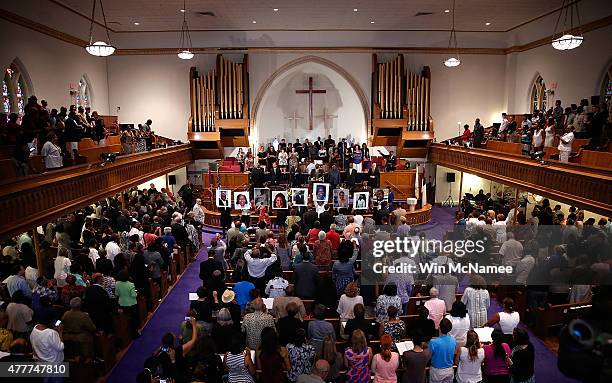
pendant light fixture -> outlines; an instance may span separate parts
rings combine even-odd
[[[187,9],[185,0],[184,1],[184,5],[182,10],[183,16],[183,21],[181,30],[180,43],[180,49],[177,55],[180,59],[187,60],[194,58],[194,53],[192,53],[192,43],[188,26],[186,19]]]
[[[457,39],[455,27],[455,0],[453,0],[452,11],[452,26],[449,38],[448,48],[450,49],[453,44],[455,51],[455,56],[449,58],[444,61],[444,65],[447,67],[458,67],[461,63],[459,57],[457,45]]]
[[[92,10],[90,30],[89,37],[89,44],[85,48],[88,53],[95,56],[102,57],[106,57],[112,55],[116,49],[111,43],[109,32],[107,24],[103,7],[102,0],[99,0],[104,23],[104,28],[106,32],[107,37],[107,41],[99,41],[93,42],[93,32],[95,16],[96,4],[97,0],[93,0],[93,5]]]
[[[563,0],[558,19],[554,30],[552,42],[552,48],[559,50],[570,50],[579,47],[583,41],[583,37],[580,30],[581,23],[578,5],[579,1],[569,0]],[[576,31],[574,29],[574,9],[576,14],[577,26]],[[563,18],[563,25],[558,33],[558,29],[562,16]],[[576,36],[572,33],[576,32]]]

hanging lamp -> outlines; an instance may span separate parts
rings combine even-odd
[[[455,27],[455,0],[453,0],[452,11],[452,26],[449,38],[448,48],[450,49],[453,44],[455,51],[455,55],[445,60],[444,63],[445,66],[450,68],[459,66],[461,63],[459,56],[457,44],[457,39]]]
[[[583,37],[580,28],[581,23],[578,5],[579,1],[569,0],[563,0],[558,19],[555,27],[551,44],[554,49],[561,50],[571,50],[580,46],[583,41]],[[576,30],[574,32],[574,9],[576,14],[577,24]],[[562,16],[564,20],[562,28],[557,32]]]
[[[179,44],[180,48],[177,54],[180,59],[187,60],[194,58],[194,53],[192,51],[192,43],[188,26],[186,19],[187,10],[186,8],[186,4],[185,0],[184,1],[183,12],[183,21],[181,29],[180,41]]]
[[[116,49],[111,43],[109,32],[107,24],[103,7],[102,0],[99,0],[104,23],[104,28],[106,31],[107,41],[99,41],[93,42],[93,32],[95,16],[96,4],[97,0],[93,0],[93,4],[92,11],[90,28],[89,37],[89,44],[85,48],[88,53],[94,56],[102,57],[106,57],[112,55]]]

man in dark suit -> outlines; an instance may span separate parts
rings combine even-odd
[[[305,197],[303,192],[298,192],[294,197],[293,199],[295,204],[300,205],[304,205],[305,203]]]
[[[84,295],[84,308],[89,314],[97,329],[107,332],[112,332],[112,319],[111,315],[113,306],[107,291],[103,288],[103,275],[97,272],[93,277],[93,284],[86,288]]]
[[[321,224],[321,229],[327,232],[328,231],[330,226],[334,221],[334,209],[332,204],[330,204],[327,210],[321,213],[319,217],[319,221]]]
[[[302,262],[294,266],[294,277],[295,291],[297,296],[303,299],[313,299],[315,296],[319,273],[318,267],[312,263],[311,254],[306,251],[302,254],[309,254],[304,257]],[[307,247],[304,243],[302,246]]]
[[[260,188],[264,187],[265,175],[262,168],[257,163],[251,172],[251,182],[254,188]]]
[[[386,166],[386,171],[395,171],[396,169],[396,163],[397,157],[395,156],[393,151],[390,151],[387,159]]]
[[[340,183],[340,172],[336,164],[332,165],[332,168],[329,173],[329,183],[331,184],[331,188],[332,190],[336,188]]]
[[[280,183],[282,175],[281,169],[278,167],[278,163],[274,162],[271,170],[270,171],[270,175],[269,180],[273,183],[271,184],[277,185]]]
[[[350,187],[354,187],[357,179],[357,172],[354,168],[352,163],[350,163],[349,166],[346,178],[346,184],[350,186]]]
[[[224,276],[224,271],[223,266],[221,262],[215,259],[215,250],[208,250],[208,259],[200,263],[200,268],[199,277],[203,282],[203,286],[207,287],[211,287],[213,279],[213,274],[215,270],[220,270]]]
[[[314,227],[314,223],[318,220],[318,215],[315,210],[313,206],[309,206],[307,211],[303,216],[303,222],[307,229],[310,229]]]
[[[181,223],[181,218],[177,216],[171,226],[171,231],[172,235],[175,239],[177,244],[183,248],[185,248],[189,240],[187,231],[185,227]]]

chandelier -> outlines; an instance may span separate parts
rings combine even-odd
[[[98,0],[93,0],[93,3],[91,20],[89,36],[89,44],[85,48],[88,53],[94,56],[102,57],[106,57],[112,55],[116,49],[111,43],[109,32],[107,24],[103,7],[102,0],[99,0],[102,14],[107,37],[107,41],[99,41],[93,42],[93,30],[95,17],[96,3]]]
[[[570,50],[579,47],[583,41],[583,37],[580,30],[580,17],[578,5],[578,1],[570,0],[563,0],[558,19],[555,27],[551,44],[554,49],[561,50]],[[576,14],[577,25],[576,30],[574,30],[574,9]],[[562,17],[563,17],[563,23],[562,27],[558,32],[558,28]]]
[[[461,64],[461,60],[459,59],[459,55],[457,45],[457,39],[455,27],[455,0],[453,0],[452,11],[452,26],[449,38],[448,48],[450,49],[453,44],[455,51],[455,56],[449,58],[444,61],[444,65],[447,67],[456,67]]]
[[[187,10],[185,0],[184,0],[183,13],[183,21],[181,29],[180,41],[179,44],[180,48],[177,54],[180,59],[187,60],[194,58],[194,54],[192,51],[192,43],[188,26],[186,19]]]

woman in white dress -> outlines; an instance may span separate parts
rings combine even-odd
[[[66,278],[70,271],[71,262],[69,258],[69,250],[64,247],[59,247],[57,252],[57,256],[54,262],[54,278],[57,282],[57,286],[62,287],[66,285]]]
[[[457,347],[465,346],[466,342],[467,333],[470,329],[470,320],[467,314],[467,309],[464,303],[460,301],[455,301],[452,306],[451,311],[445,317],[450,320],[452,325],[452,328],[449,334],[454,337],[456,341]]]
[[[547,147],[553,147],[554,145],[555,129],[554,119],[550,118],[545,129],[545,137],[544,146]]]
[[[57,144],[57,136],[53,133],[48,134],[48,140],[43,146],[41,150],[41,155],[44,157],[46,170],[50,170],[63,167],[63,160],[60,147]]]
[[[286,168],[288,165],[288,155],[284,148],[281,148],[281,150],[278,154],[278,163],[281,168]]]

